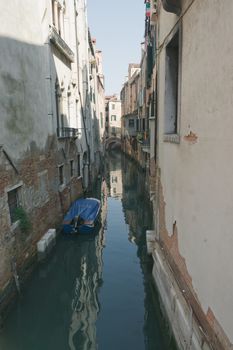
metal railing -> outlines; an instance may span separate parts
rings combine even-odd
[[[58,138],[77,138],[79,134],[80,134],[79,129],[75,128],[65,127],[59,127],[61,128],[57,128],[57,134]]]

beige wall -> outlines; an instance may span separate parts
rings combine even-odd
[[[232,214],[233,210],[233,164],[230,157],[233,146],[232,132],[233,128],[233,120],[232,116],[233,106],[232,92],[233,88],[232,62],[233,52],[232,40],[233,24],[232,20],[233,6],[232,0],[219,1],[205,0],[196,0],[185,15],[182,22],[182,51],[181,56],[179,129],[180,143],[164,142],[163,137],[164,133],[165,79],[165,45],[161,51],[159,58],[159,133],[158,160],[161,171],[161,179],[165,204],[165,224],[170,236],[172,233],[172,228],[175,221],[178,232],[178,242],[180,254],[185,260],[188,271],[192,279],[192,284],[205,313],[210,308],[232,343],[233,341],[233,318],[232,314],[233,274],[232,256],[233,238],[232,232],[233,218]],[[167,13],[161,9],[159,46],[160,46],[178,18],[174,15]]]
[[[118,100],[114,101],[109,102],[109,124],[110,128],[114,128],[113,127],[117,128],[121,128],[121,102]],[[114,115],[116,116],[116,121],[112,120],[111,121],[111,116]]]

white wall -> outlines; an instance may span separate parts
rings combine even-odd
[[[232,69],[232,61],[233,53],[232,38],[233,24],[232,20],[233,4],[232,0],[226,0],[222,3],[210,0],[205,1],[196,0],[183,19],[182,63],[179,129],[180,144],[163,141],[165,104],[164,96],[165,84],[165,49],[160,53],[159,66],[159,163],[165,203],[166,226],[171,236],[172,226],[176,220],[178,232],[179,249],[186,262],[194,288],[205,312],[210,308],[232,343],[233,341],[232,303],[233,287],[233,272],[232,257],[233,237],[232,233],[233,219],[233,186],[232,182],[233,174],[233,164],[231,160],[233,120],[232,115],[233,105],[232,92],[233,88]],[[174,15],[166,13],[162,10],[160,22],[160,46],[177,19]]]

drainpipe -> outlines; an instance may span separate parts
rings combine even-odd
[[[77,68],[78,88],[78,92],[80,100],[81,108],[81,112],[84,129],[85,139],[86,144],[88,153],[88,186],[90,183],[90,147],[88,141],[86,123],[84,114],[84,110],[82,102],[82,98],[80,90],[80,83],[79,64],[79,55],[78,46],[77,27],[77,18],[78,12],[77,14],[76,0],[74,0],[74,4],[75,26],[75,35],[76,55],[76,62]],[[86,100],[85,102],[85,108],[86,106]],[[87,89],[86,94],[88,91]]]
[[[155,135],[156,139],[155,141],[155,145],[156,175],[156,194],[157,192],[156,201],[156,209],[155,207],[156,213],[155,217],[156,223],[156,237],[160,242],[159,221],[159,205],[160,201],[159,184],[160,177],[159,164],[159,122],[158,113],[159,109],[158,104],[159,95],[158,91],[159,67],[159,57],[158,53],[159,47],[158,48],[159,38],[159,23],[158,19],[159,17],[159,13],[157,13],[156,34],[156,86],[156,97],[155,95],[156,100],[155,113],[156,113],[155,126]]]
[[[52,82],[51,63],[50,46],[50,42],[49,38],[48,38],[45,43],[47,51],[48,64],[47,69],[47,74],[46,79],[48,82],[47,86],[48,86],[50,96],[48,97],[49,101],[47,102],[48,104],[48,115],[51,119],[51,132],[52,134],[54,130],[53,119],[53,100],[52,91],[54,91],[54,87],[52,86]]]

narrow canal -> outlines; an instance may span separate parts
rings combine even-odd
[[[26,285],[21,296],[13,308],[0,334],[0,350],[7,350],[132,350],[172,350],[176,349],[168,326],[162,314],[160,302],[151,278],[151,261],[146,252],[146,245],[145,236],[146,230],[152,228],[152,213],[145,186],[145,178],[143,173],[138,170],[134,163],[119,154],[112,154],[106,161],[105,177],[100,181],[98,193],[102,201],[102,226],[95,236],[58,237],[56,246],[51,255],[44,263],[39,265],[35,272]]]

